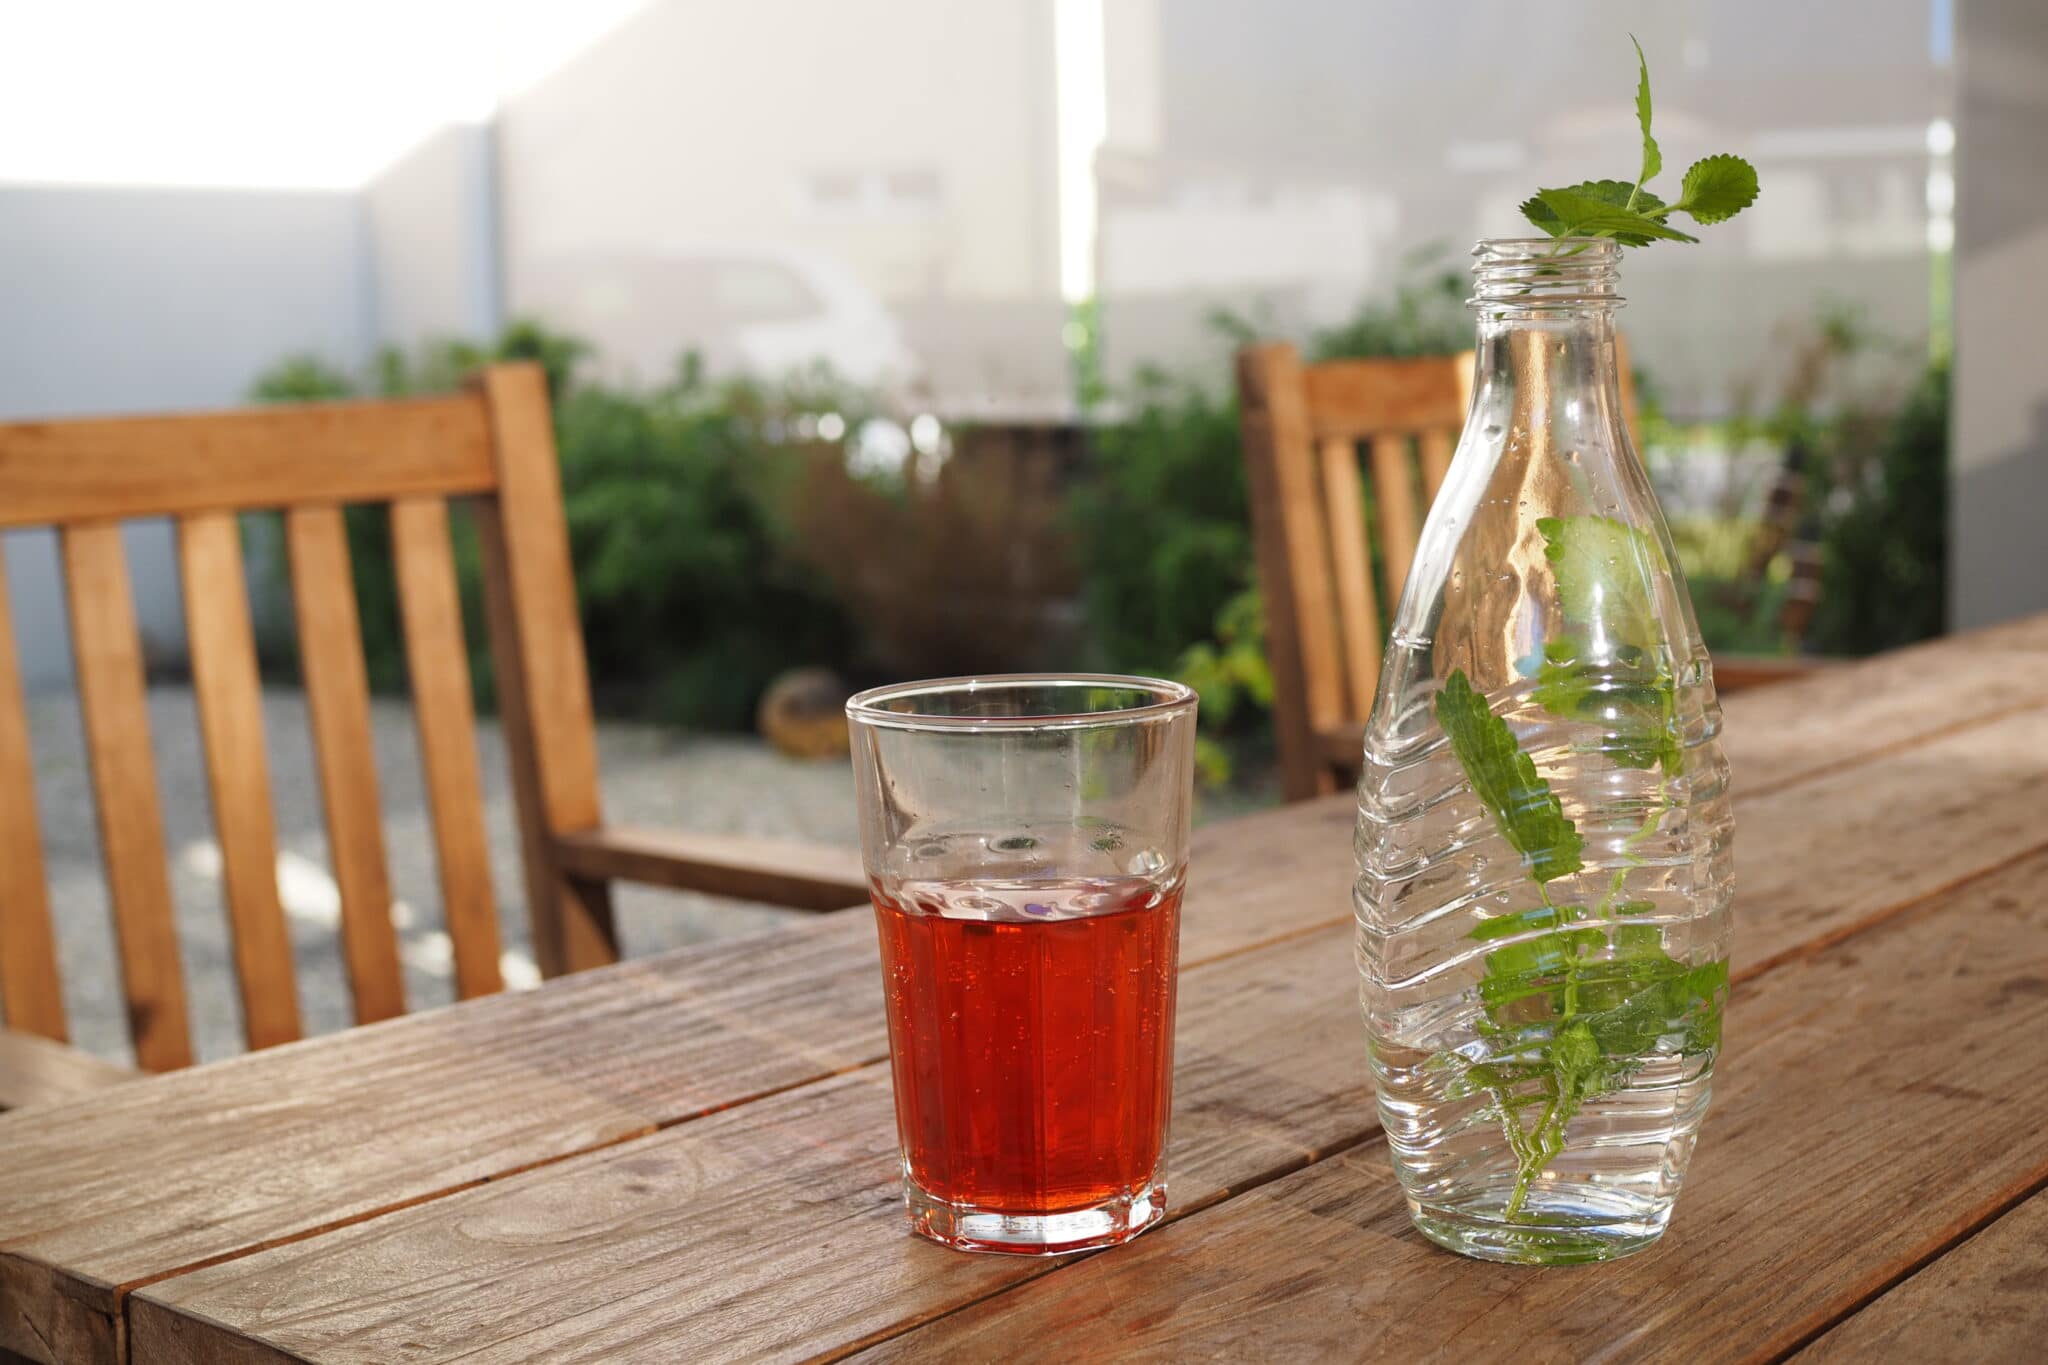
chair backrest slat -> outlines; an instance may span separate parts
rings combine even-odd
[[[489,436],[480,407],[473,398],[455,397],[267,408],[215,414],[0,424],[0,528],[61,523],[85,516],[107,520],[275,506],[288,502],[374,502],[409,494],[453,494],[486,491],[496,482]]]
[[[138,1064],[156,1072],[189,1065],[193,1058],[156,784],[139,636],[120,525],[113,521],[65,525],[60,532],[72,643],[104,861],[116,930],[124,992]]]
[[[1328,548],[1303,366],[1291,345],[1249,347],[1238,356],[1241,419],[1258,571],[1265,602],[1268,645],[1277,698],[1275,718],[1284,787],[1289,795],[1333,792],[1335,780],[1317,755],[1317,732],[1343,716],[1342,665],[1334,623]]]
[[[1419,521],[1408,436],[1400,433],[1382,433],[1371,438],[1371,465],[1387,584],[1387,600],[1396,611],[1413,560],[1419,536]]]
[[[530,904],[560,907],[559,915],[535,917],[533,942],[540,967],[548,976],[615,961],[618,943],[608,886],[567,876],[550,850],[558,837],[595,829],[601,820],[592,707],[552,428],[543,376],[535,367],[493,367],[480,376],[498,466],[498,492],[474,502],[500,707],[516,788],[534,797],[520,804],[521,846]]]
[[[1439,427],[1423,431],[1418,438],[1423,473],[1425,506],[1433,504],[1449,470],[1456,444],[1455,434],[1447,429]]]
[[[1305,366],[1289,344],[1247,347],[1239,356],[1239,385],[1255,544],[1264,599],[1284,794],[1294,800],[1333,790],[1340,770],[1355,771],[1357,732],[1369,717],[1388,630],[1415,556],[1423,518],[1446,481],[1472,399],[1474,355],[1334,361]],[[1368,487],[1359,477],[1356,447],[1364,444],[1383,580],[1375,584],[1365,511]],[[1632,438],[1636,430],[1634,390],[1624,342],[1616,337],[1621,402]]]
[[[68,1037],[62,997],[33,784],[33,761],[4,556],[0,551],[0,813],[0,960],[0,1019],[6,1027],[62,1042]]]
[[[1467,404],[1457,363],[1445,357],[1335,361],[1305,366],[1292,346],[1268,343],[1241,352],[1239,370],[1244,442],[1275,692],[1275,718],[1285,796],[1294,800],[1336,789],[1335,740],[1367,718],[1377,686],[1385,636],[1414,556],[1421,514],[1443,482]],[[1384,569],[1384,581],[1374,580],[1374,548]],[[1371,484],[1361,477],[1361,445]],[[1368,506],[1378,532],[1368,531]]]
[[[331,862],[340,894],[342,944],[358,1023],[402,1015],[405,1001],[391,909],[392,898],[382,833],[378,783],[368,705],[368,686],[343,511],[331,504],[289,507],[284,518],[301,658],[301,672],[312,723]]]
[[[393,501],[390,516],[395,569],[430,816],[434,829],[445,919],[452,942],[458,995],[464,999],[501,990],[500,938],[483,815],[483,795],[475,739],[475,716],[446,502],[440,498],[420,497]]]
[[[143,1067],[160,1070],[190,1063],[193,1051],[150,731],[142,645],[122,537],[125,520],[168,517],[175,523],[195,692],[247,1039],[260,1048],[303,1031],[277,863],[279,844],[239,516],[280,511],[329,855],[341,905],[339,937],[357,1021],[400,1015],[407,1005],[349,532],[387,510],[399,612],[456,986],[463,998],[502,989],[501,944],[449,502],[463,498],[479,529],[501,717],[510,750],[537,956],[548,975],[617,959],[609,884],[568,867],[557,841],[599,825],[594,726],[544,372],[535,364],[488,366],[463,393],[436,398],[301,405],[179,416],[0,423],[0,528],[52,526],[60,536],[82,709],[131,1034]],[[65,1038],[55,904],[36,826],[35,777],[19,662],[0,571],[0,1026]]]
[[[1382,636],[1365,523],[1364,497],[1355,442],[1338,436],[1324,441],[1321,448],[1324,501],[1328,510],[1334,586],[1340,618],[1347,701],[1351,711],[1369,710],[1379,674]]]
[[[277,886],[277,843],[266,752],[261,693],[237,517],[226,511],[184,515],[178,522],[178,545],[192,669],[216,832],[220,847],[246,1035],[252,1049],[297,1040],[301,1030],[291,945]]]
[[[1446,413],[1453,430],[1463,421],[1458,376],[1444,356],[1413,358],[1329,361],[1303,368],[1303,383],[1311,428],[1315,438],[1348,437],[1356,442],[1389,432],[1410,433],[1446,424]]]

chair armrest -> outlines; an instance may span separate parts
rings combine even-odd
[[[0,1028],[0,1111],[74,1098],[140,1078],[141,1074],[121,1067],[75,1048],[35,1035]]]
[[[1810,656],[1761,656],[1727,655],[1713,658],[1713,672],[1717,693],[1735,692],[1808,676],[1837,665],[1841,660]]]
[[[608,827],[558,838],[555,844],[562,868],[571,875],[593,880],[621,880],[814,911],[827,911],[867,902],[868,884],[858,852],[832,846],[740,836],[664,831],[630,827]]]

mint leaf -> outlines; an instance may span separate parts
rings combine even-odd
[[[1652,112],[1651,92],[1646,59],[1639,41],[1630,35],[1639,58],[1639,80],[1636,97],[1636,111],[1643,142],[1641,169],[1635,184],[1636,191],[1627,202],[1626,206],[1633,208],[1638,200],[1640,189],[1660,171],[1662,166],[1660,150],[1651,132]]]
[[[1667,566],[1660,547],[1651,536],[1614,518],[1589,514],[1565,518],[1545,517],[1535,523],[1546,542],[1545,556],[1551,562],[1565,616],[1582,624],[1598,626],[1601,634],[1617,645],[1632,646],[1649,656],[1660,642],[1651,585]]]
[[[1656,194],[1640,190],[1626,181],[1601,180],[1584,182],[1567,188],[1571,193],[1588,196],[1614,208],[1653,214],[1665,209],[1664,202]],[[1553,236],[1567,235],[1569,227],[1541,197],[1533,197],[1519,206],[1523,216],[1535,226]],[[1615,236],[1624,245],[1647,245],[1648,238],[1635,239],[1634,234]],[[1632,194],[1635,199],[1634,205],[1629,204]]]
[[[1688,213],[1698,223],[1711,224],[1727,220],[1754,202],[1759,192],[1758,174],[1749,163],[1734,155],[1716,155],[1695,162],[1685,173],[1681,197],[1672,208]]]
[[[1504,838],[1522,855],[1532,879],[1540,884],[1581,870],[1584,842],[1545,780],[1537,774],[1532,759],[1520,749],[1509,725],[1492,711],[1485,697],[1475,690],[1462,670],[1453,670],[1435,699],[1435,714],[1475,794],[1488,809]]]
[[[1609,203],[1599,196],[1574,188],[1540,189],[1536,198],[1554,216],[1555,226],[1537,221],[1525,204],[1522,211],[1539,227],[1554,236],[1611,237],[1625,245],[1640,246],[1659,239],[1697,242],[1697,238],[1669,226],[1641,211]]]
[[[1696,162],[1686,173],[1683,193],[1677,203],[1666,203],[1644,188],[1663,168],[1661,149],[1652,131],[1653,105],[1647,59],[1641,44],[1630,35],[1639,60],[1635,110],[1642,142],[1638,174],[1633,181],[1600,180],[1540,191],[1519,205],[1520,212],[1534,227],[1553,237],[1579,236],[1609,238],[1624,246],[1642,247],[1659,240],[1695,242],[1699,239],[1668,224],[1670,214],[1683,211],[1701,225],[1725,221],[1757,198],[1757,178],[1753,168],[1736,156],[1718,155]]]
[[[1467,936],[1475,942],[1487,942],[1534,930],[1557,928],[1570,919],[1578,918],[1582,912],[1582,907],[1563,908],[1546,904],[1531,909],[1494,916],[1482,921]]]

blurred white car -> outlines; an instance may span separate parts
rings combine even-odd
[[[851,272],[823,255],[776,247],[703,245],[659,251],[625,250],[554,256],[536,262],[518,276],[517,310],[593,343],[601,370],[646,381],[668,375],[685,351],[698,351],[711,372],[773,378],[821,363],[845,381],[894,393],[915,387],[922,369],[888,310]]]

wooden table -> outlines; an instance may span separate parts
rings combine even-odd
[[[959,1255],[910,1239],[900,1209],[874,935],[865,911],[847,911],[792,930],[643,961],[145,1082],[74,1103],[0,1118],[0,1345],[36,1359],[462,1361],[1107,1355],[1273,1359],[1338,1357],[2037,1358],[2048,1332],[2048,617],[1942,642],[1729,701],[1727,740],[1740,793],[1735,985],[1713,1108],[1671,1231],[1658,1248],[1614,1266],[1543,1270],[1477,1264],[1440,1252],[1411,1231],[1374,1121],[1357,1010],[1348,902],[1350,801],[1336,798],[1202,830],[1186,912],[1169,1222],[1126,1249],[1053,1261]]]

